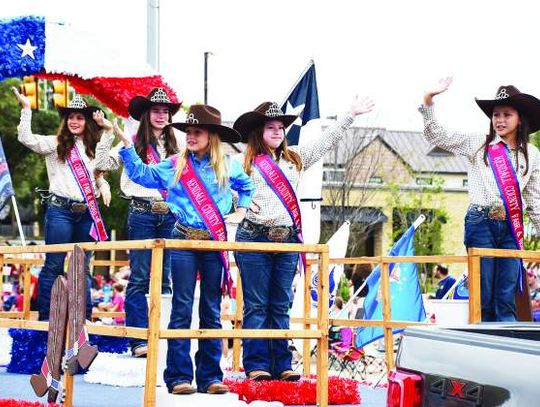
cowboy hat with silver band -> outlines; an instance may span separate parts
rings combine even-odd
[[[252,111],[242,114],[234,123],[233,128],[241,134],[242,142],[247,143],[249,135],[255,128],[264,125],[265,122],[272,120],[278,120],[282,122],[285,128],[289,126],[298,118],[294,115],[287,115],[282,112],[278,104],[274,102],[263,102]]]
[[[130,116],[136,120],[140,120],[142,114],[153,106],[158,105],[165,105],[169,109],[171,116],[177,113],[182,103],[172,103],[166,91],[162,88],[154,88],[146,97],[140,96],[136,96],[132,98],[129,104],[128,109]]]
[[[101,110],[99,107],[88,105],[86,101],[78,94],[69,102],[67,107],[57,107],[58,112],[61,116],[66,117],[72,113],[80,113],[84,114],[88,118],[92,118],[92,114],[97,111]]]
[[[222,125],[221,115],[220,111],[213,107],[208,105],[192,105],[189,109],[185,122],[172,123],[171,126],[181,131],[186,132],[187,127],[195,127],[200,128],[217,133],[222,141],[231,143],[235,143],[239,142],[241,138],[239,133],[235,130],[229,127]]]
[[[491,100],[483,100],[475,99],[476,102],[485,114],[491,119],[493,112],[494,106],[511,106],[527,117],[530,127],[530,132],[533,133],[540,129],[540,100],[533,96],[528,94],[522,93],[515,87],[511,85],[507,85],[505,86],[500,86],[496,94],[495,99]]]

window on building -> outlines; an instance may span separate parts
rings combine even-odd
[[[416,180],[416,184],[422,186],[432,185],[433,183],[433,178],[431,177],[417,177]]]
[[[462,183],[463,187],[468,187],[468,179],[463,179]]]
[[[337,168],[325,168],[323,172],[323,182],[343,182],[345,179],[345,170],[340,168],[336,169]]]
[[[374,177],[370,177],[368,183],[371,184],[376,184],[378,185],[383,184],[383,178],[379,176],[372,176]]]

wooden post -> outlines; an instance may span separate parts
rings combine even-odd
[[[381,277],[383,304],[384,341],[387,366],[388,370],[392,369],[394,366],[393,337],[392,327],[386,326],[386,323],[391,321],[391,307],[390,294],[389,271],[389,263],[383,258],[381,261]]]
[[[156,390],[160,328],[161,300],[162,276],[164,249],[164,240],[155,240],[153,250],[152,248],[151,267],[150,291],[148,328],[148,347],[145,384],[144,399],[144,406],[149,407],[155,407],[156,403]]]
[[[74,379],[73,376],[69,373],[69,369],[65,369],[64,374],[64,396],[63,407],[72,407],[73,405]],[[68,349],[69,347],[68,341],[69,335],[69,323],[66,322],[66,326],[65,333],[66,336],[65,341],[66,343],[65,348]],[[58,394],[60,398],[63,394]]]
[[[481,257],[472,253],[474,249],[468,249],[469,259],[469,304],[469,323],[477,323],[481,321]]]
[[[234,328],[238,330],[242,328],[243,304],[243,294],[241,281],[240,270],[238,269],[237,279],[236,300],[236,308],[234,324]],[[233,360],[232,367],[233,371],[238,372],[240,371],[240,358],[242,346],[242,339],[238,338],[234,338],[233,343]]]
[[[30,316],[30,308],[31,294],[32,294],[30,289],[31,283],[30,266],[26,265],[23,268],[23,293],[24,291],[23,300],[23,319],[28,320]]]
[[[310,329],[311,324],[307,323],[306,319],[311,317],[311,295],[310,297],[312,268],[311,264],[307,264],[306,269],[304,275],[304,285],[303,300],[304,304],[303,309],[303,314],[304,322],[303,329]],[[311,339],[303,339],[303,373],[307,378],[311,373]],[[297,293],[298,296],[301,293]]]
[[[329,287],[328,283],[329,279],[329,253],[327,247],[326,251],[322,252],[320,260],[319,269],[318,304],[318,329],[321,335],[317,342],[317,407],[328,407],[328,341],[329,319]]]
[[[0,300],[3,299],[3,284],[4,276],[3,272],[4,262],[4,254],[0,254]]]
[[[110,252],[110,259],[111,263],[109,267],[109,276],[113,276],[115,269],[116,251],[113,247]],[[114,228],[112,231],[111,229],[111,234],[110,241],[116,241],[116,231]]]

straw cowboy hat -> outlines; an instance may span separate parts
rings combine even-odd
[[[130,116],[139,121],[143,113],[148,110],[153,106],[158,105],[163,105],[167,106],[172,116],[177,113],[182,103],[172,103],[166,91],[162,88],[154,88],[146,97],[140,96],[136,96],[132,98],[129,104],[128,109]]]
[[[264,102],[258,106],[252,111],[242,114],[235,122],[233,126],[241,135],[242,139],[241,142],[247,143],[249,135],[255,128],[264,125],[265,122],[272,120],[278,120],[282,122],[285,127],[290,126],[298,117],[294,115],[287,115],[282,112],[278,104],[274,102]]]
[[[483,100],[475,99],[476,102],[485,114],[491,119],[494,107],[503,105],[513,107],[526,116],[529,122],[530,128],[530,132],[533,133],[540,129],[540,100],[533,96],[528,94],[522,93],[515,87],[511,85],[504,86],[500,86],[497,92],[494,100]]]
[[[189,109],[185,122],[173,123],[170,125],[181,131],[186,132],[187,127],[195,127],[205,129],[211,132],[217,133],[223,142],[235,143],[239,142],[241,138],[240,134],[235,130],[229,127],[222,125],[221,115],[220,111],[213,107],[208,105],[192,105]]]
[[[92,118],[92,114],[97,111],[101,110],[99,107],[88,105],[86,101],[78,94],[69,102],[67,107],[56,107],[62,117],[66,117],[70,114],[74,112],[76,113],[80,113],[84,114],[87,118]]]

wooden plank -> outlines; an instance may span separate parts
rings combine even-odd
[[[265,330],[263,329],[244,329],[240,330],[224,329],[160,329],[160,339],[169,339],[174,338],[185,339],[189,338],[196,339],[238,338],[264,338],[275,339],[306,338],[317,339],[322,336],[317,330],[294,330],[272,329]]]
[[[69,369],[65,369],[63,378],[64,394],[64,398],[63,407],[72,407],[73,405],[74,380],[73,376],[69,373]],[[66,344],[64,348],[69,349],[68,339],[69,337],[69,323],[67,323],[65,332],[66,338]],[[58,395],[61,396],[61,394]],[[59,401],[61,400],[56,400]]]
[[[148,326],[148,347],[145,384],[144,399],[144,406],[149,407],[155,407],[156,401],[156,393],[158,360],[160,329],[161,302],[162,274],[164,250],[164,241],[161,241],[159,245],[152,250],[150,292]]]
[[[23,299],[23,319],[29,319],[30,313],[31,295],[31,291],[30,287],[31,285],[31,281],[30,266],[24,266],[23,271],[23,294],[24,292]],[[37,287],[34,288],[37,290]]]
[[[116,337],[127,337],[147,340],[148,336],[148,330],[145,328],[139,328],[120,326],[110,326],[92,323],[87,322],[86,324],[88,332],[92,334]]]
[[[391,321],[391,310],[390,293],[389,270],[389,263],[385,262],[381,262],[381,288],[383,295],[383,320],[385,324]],[[394,361],[393,344],[393,337],[392,328],[384,328],[384,338],[386,359],[388,370],[392,369]]]
[[[3,300],[4,287],[3,289],[3,282],[4,278],[3,269],[4,264],[6,264],[4,261],[4,255],[2,254],[0,254],[0,295]],[[3,303],[2,304],[3,306]]]
[[[48,331],[48,321],[30,321],[19,319],[10,319],[0,318],[0,328],[11,328],[26,329],[30,329],[44,331]]]
[[[242,330],[243,303],[243,292],[241,280],[240,270],[238,269],[237,279],[236,302],[236,309],[234,325],[235,330]],[[242,342],[241,338],[233,338],[233,350],[232,367],[233,371],[238,372],[240,371],[240,359],[242,347]]]
[[[263,243],[241,242],[200,241],[194,240],[165,239],[165,248],[170,249],[182,249],[206,251],[214,251],[218,250],[237,251],[264,252],[302,252],[319,253],[325,250],[325,245],[313,244],[283,243]]]
[[[311,294],[310,296],[311,284],[312,266],[308,263],[303,277],[304,279],[303,304],[303,329],[308,331],[311,327],[307,320],[311,315]],[[308,339],[303,339],[303,353],[302,357],[303,363],[303,373],[307,378],[311,373],[311,341]],[[298,291],[295,295],[299,295]]]
[[[388,263],[415,263],[419,264],[426,263],[468,263],[468,256],[439,255],[437,256],[382,256],[381,258],[383,262]]]
[[[329,316],[329,288],[328,284],[329,278],[329,257],[328,248],[326,245],[326,251],[322,252],[320,256],[318,295],[317,312],[318,310],[318,329],[320,337],[317,341],[317,405],[321,407],[328,407],[328,336],[329,326],[328,322]]]
[[[528,251],[505,249],[477,248],[470,248],[468,253],[472,256],[489,257],[521,258],[527,260],[539,262],[540,260],[540,251]]]
[[[477,323],[481,321],[481,280],[480,276],[481,270],[481,258],[476,255],[469,255],[469,276],[468,280],[469,288],[469,323]],[[474,249],[469,249],[469,254],[471,254]]]

